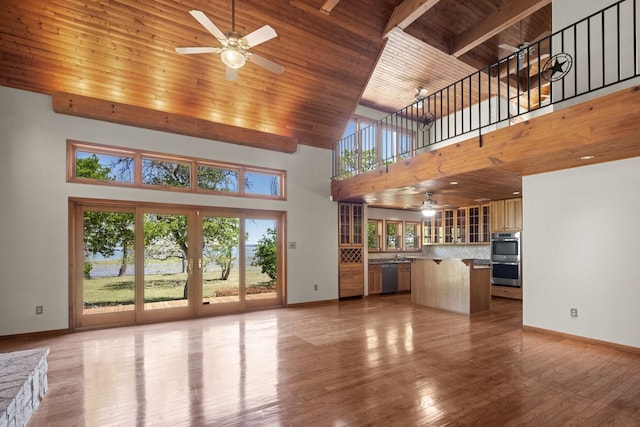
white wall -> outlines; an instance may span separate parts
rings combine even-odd
[[[68,197],[83,197],[183,204],[287,211],[286,241],[296,241],[296,249],[287,249],[288,304],[338,298],[337,269],[337,206],[330,199],[331,152],[302,145],[295,154],[287,154],[196,138],[56,114],[52,110],[49,96],[0,87],[0,183],[0,234],[2,241],[2,254],[0,261],[0,336],[67,328],[69,307],[68,252]],[[256,200],[232,197],[175,193],[149,190],[116,188],[66,183],[65,154],[67,139],[127,147],[287,170],[287,201]],[[35,316],[35,305],[44,305],[44,315]],[[315,283],[319,285],[319,291],[312,290]]]
[[[640,157],[625,160],[524,177],[523,182],[523,321],[524,325],[640,348],[640,311],[637,306],[640,301],[640,276],[637,271],[640,258],[640,192],[637,187],[640,182]],[[570,318],[570,308],[578,308],[578,318]]]
[[[595,91],[561,103],[554,104],[554,109],[558,110],[638,84],[640,78],[633,78],[640,65],[634,62],[633,42],[634,30],[634,21],[633,0],[627,0],[620,5],[620,20],[618,24],[617,8],[609,8],[605,13],[605,26],[607,30],[603,48],[600,16],[590,19],[590,28],[585,21],[578,25],[575,38],[573,29],[553,37],[553,54],[562,52],[570,54],[573,59],[572,71],[563,79],[553,83],[553,96],[557,101],[561,96],[568,97],[576,95],[575,72],[578,72],[577,93],[586,93],[589,89]],[[616,3],[618,0],[553,0],[553,31],[557,32],[579,21]],[[601,88],[603,85],[612,84],[618,79],[631,79],[617,85]],[[605,74],[602,73],[602,60],[603,54],[606,65]],[[640,10],[636,10],[635,21],[640,20]],[[587,43],[587,33],[590,33],[590,44]],[[620,47],[618,43],[618,27],[620,35]],[[640,50],[635,55],[636,60],[639,56]],[[562,39],[565,47],[560,48]],[[618,58],[618,47],[620,48],[620,58]]]

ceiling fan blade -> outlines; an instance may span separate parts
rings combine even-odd
[[[529,44],[533,44],[547,37],[552,34],[551,31],[547,31],[549,30],[545,31],[544,31],[541,33],[536,37],[532,40],[534,41]]]
[[[243,40],[249,47],[253,47],[257,45],[267,41],[278,36],[276,32],[270,25],[266,25],[245,36],[240,40]]]
[[[201,11],[197,10],[191,10],[190,13],[199,23],[217,39],[221,41],[228,39],[223,32],[219,30],[215,24]]]
[[[177,53],[184,54],[192,54],[213,53],[220,53],[221,49],[220,48],[208,47],[176,47],[175,49]]]
[[[282,74],[284,71],[286,69],[282,66],[261,56],[254,54],[249,54],[248,59],[249,61],[270,71],[276,74]]]
[[[226,70],[225,79],[228,81],[234,81],[237,79],[238,73],[238,69],[236,68],[228,67],[227,65]]]
[[[513,52],[520,50],[516,47],[505,43],[498,45],[499,48]]]

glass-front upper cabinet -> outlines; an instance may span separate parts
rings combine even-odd
[[[454,227],[455,222],[454,209],[448,209],[444,211],[444,243],[453,243],[455,238],[455,234]]]
[[[439,210],[433,216],[425,218],[424,223],[423,231],[424,241],[423,241],[425,245],[442,244],[443,242],[444,231],[443,230],[443,211]]]
[[[456,224],[454,234],[454,243],[467,243],[467,208],[458,208],[456,211]]]
[[[481,205],[481,216],[482,220],[481,227],[481,242],[486,242],[486,243],[490,242],[490,237],[491,233],[490,228],[490,205]]]
[[[444,243],[455,244],[467,243],[467,207],[462,208],[454,209],[449,209],[444,211]]]
[[[359,204],[343,203],[339,203],[339,244],[342,246],[359,246],[363,244],[363,206]]]
[[[489,222],[490,214],[489,205],[483,205],[481,206],[472,206],[468,208],[468,222],[469,226],[468,241],[470,243],[488,243],[490,239],[490,226]]]
[[[423,243],[427,245],[480,243],[488,243],[490,240],[490,205],[485,205],[465,207],[453,209],[449,209],[438,211],[435,215],[424,220],[423,235],[424,236]]]

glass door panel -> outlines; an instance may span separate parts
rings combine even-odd
[[[202,276],[202,305],[240,302],[241,289],[240,264],[241,260],[239,256],[240,238],[240,218],[236,217],[214,216],[203,215],[201,224],[202,228],[202,252],[201,256]]]
[[[82,292],[82,315],[86,316],[131,311],[135,310],[135,278],[134,259],[135,237],[135,214],[130,212],[120,212],[109,210],[101,210],[88,208],[82,211],[82,237],[83,267]]]
[[[188,230],[188,215],[156,213],[144,213],[144,245],[143,300],[145,310],[153,310],[188,306],[189,251]]]
[[[246,212],[237,209],[219,210],[203,210],[169,206],[143,206],[121,203],[115,204],[74,202],[72,223],[73,297],[73,325],[78,328],[105,325],[127,324],[185,318],[206,314],[241,312],[247,308],[281,305],[285,297],[284,252],[283,241],[284,213],[278,212],[250,211],[255,218],[245,219]]]
[[[268,219],[246,218],[245,223],[245,233],[246,237],[245,244],[245,296],[247,300],[262,300],[278,298],[278,288],[277,284],[278,274],[278,221],[274,219]]]

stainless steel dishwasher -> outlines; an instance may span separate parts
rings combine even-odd
[[[397,263],[386,263],[381,266],[382,273],[381,294],[394,293],[398,291],[398,278]]]

